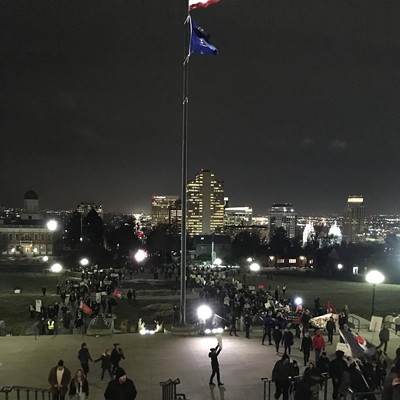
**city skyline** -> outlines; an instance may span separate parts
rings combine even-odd
[[[348,195],[363,195],[367,214],[399,214],[400,187],[397,182],[398,130],[400,126],[397,108],[400,99],[398,62],[400,8],[394,3],[366,0],[362,3],[285,0],[277,2],[233,0],[221,0],[217,5],[192,11],[192,16],[212,34],[211,41],[219,50],[217,58],[194,55],[190,59],[189,98],[188,179],[201,169],[211,169],[225,184],[225,192],[232,206],[251,206],[256,215],[265,214],[273,203],[291,202],[299,214],[343,214]],[[0,203],[5,206],[18,207],[26,190],[33,189],[39,194],[43,209],[72,209],[82,200],[96,200],[108,212],[149,211],[152,194],[180,194],[181,162],[183,23],[186,13],[185,1],[155,2],[112,2],[90,0],[83,2],[56,2],[48,0],[38,4],[19,1],[1,3],[0,21],[3,27],[0,47],[2,86],[0,127],[5,145],[1,160],[2,184]]]

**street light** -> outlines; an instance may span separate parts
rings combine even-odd
[[[339,263],[337,266],[338,269],[341,270],[343,269],[343,264]]]
[[[139,249],[136,253],[134,257],[136,261],[140,263],[141,262],[145,260],[147,256],[147,255],[146,251],[145,251],[141,249]]]
[[[216,258],[213,263],[215,266],[219,267],[221,265],[222,261],[220,258]]]
[[[89,264],[89,260],[86,258],[82,258],[80,261],[80,265],[84,267],[88,265]]]
[[[53,219],[54,220],[49,220],[46,225],[48,230],[52,232],[54,232],[56,229],[57,231],[58,225],[57,221]]]
[[[249,267],[249,269],[253,272],[257,273],[260,269],[260,265],[257,263],[252,263]]]
[[[375,298],[375,293],[376,285],[381,284],[384,280],[385,279],[384,275],[380,272],[376,270],[373,270],[366,274],[366,280],[367,282],[372,284],[373,286],[372,301],[372,305],[371,318],[374,314]]]
[[[53,264],[50,268],[50,271],[54,273],[58,273],[62,271],[63,268],[61,264],[57,263]]]

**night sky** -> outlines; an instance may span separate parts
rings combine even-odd
[[[342,213],[348,194],[363,194],[368,213],[400,213],[399,145],[400,115],[400,2],[383,0],[222,0],[219,4],[193,11],[191,16],[211,34],[211,41],[220,51],[217,57],[193,55],[190,60],[189,95],[188,178],[192,179],[200,168],[212,169],[218,179],[225,181],[225,192],[232,206],[252,206],[256,214],[265,214],[273,202],[291,202],[301,214]],[[72,209],[82,201],[93,201],[104,206],[105,211],[150,211],[151,195],[180,194],[181,166],[183,25],[186,13],[186,0],[0,0],[0,86],[1,178],[0,205],[22,207],[25,190],[32,189],[39,193],[42,209]]]

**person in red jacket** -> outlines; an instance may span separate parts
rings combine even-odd
[[[312,344],[315,354],[315,362],[317,362],[320,356],[321,352],[321,351],[325,350],[325,342],[324,338],[320,335],[320,331],[318,330],[317,330],[312,340]]]

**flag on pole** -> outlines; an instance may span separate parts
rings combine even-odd
[[[116,288],[113,293],[113,296],[120,299],[122,298],[122,293]]]
[[[219,2],[219,0],[189,0],[188,4],[189,6],[189,10],[191,10],[197,8],[203,8],[208,7],[208,6]]]
[[[197,23],[197,22],[190,17],[191,29],[190,50],[190,54],[213,55],[218,55],[218,49],[209,42],[210,35],[201,27]]]

